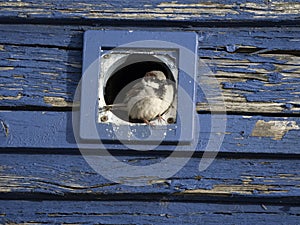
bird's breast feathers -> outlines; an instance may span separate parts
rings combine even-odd
[[[142,119],[151,120],[155,118],[156,116],[161,115],[170,107],[173,101],[174,94],[174,90],[173,85],[161,81],[157,82],[147,80],[149,81],[144,81],[140,83],[144,87],[142,88],[133,87],[133,89],[140,91],[136,92],[132,92],[132,95],[127,96],[127,107],[129,115],[132,119]]]

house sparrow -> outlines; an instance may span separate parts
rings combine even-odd
[[[162,119],[162,115],[167,111],[172,104],[174,97],[174,87],[170,80],[168,80],[163,72],[159,71],[151,71],[146,73],[144,77],[137,83],[127,92],[125,97],[123,103],[119,104],[115,104],[106,106],[106,109],[112,109],[115,107],[119,108],[124,106],[128,114],[131,119],[141,120],[147,124],[151,126],[150,121],[156,118],[160,120]]]

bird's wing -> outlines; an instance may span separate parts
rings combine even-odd
[[[124,101],[125,104],[132,98],[138,95],[142,92],[145,91],[145,82],[141,81],[137,83],[126,93]]]

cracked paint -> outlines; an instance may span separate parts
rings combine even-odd
[[[299,130],[300,128],[297,124],[296,121],[269,121],[267,122],[263,120],[258,120],[256,123],[251,135],[251,136],[258,137],[272,137],[273,140],[281,140],[286,133],[291,130]]]

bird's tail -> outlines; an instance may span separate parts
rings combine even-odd
[[[104,106],[103,107],[102,109],[107,111],[112,110],[127,110],[126,104],[122,103],[115,103],[117,104],[113,104]]]

